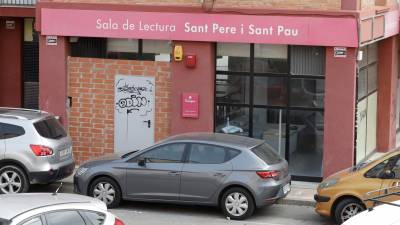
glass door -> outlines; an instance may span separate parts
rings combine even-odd
[[[324,96],[325,49],[320,47],[254,44],[218,43],[216,59],[216,91],[215,132],[247,136],[265,140],[278,154],[289,162],[289,169],[294,179],[317,181],[321,180],[322,174],[323,134],[324,121],[323,117]]]

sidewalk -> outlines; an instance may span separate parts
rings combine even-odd
[[[305,206],[313,206],[315,205],[314,194],[316,194],[316,190],[319,183],[310,182],[292,181],[292,187],[291,191],[287,196],[287,197],[278,201],[278,204],[296,205]]]
[[[316,192],[317,187],[319,183],[308,182],[292,181],[291,191],[286,198],[282,199],[277,202],[279,204],[293,205],[304,206],[314,206],[315,202],[313,197]],[[61,181],[67,183],[73,183],[73,176],[68,177]]]

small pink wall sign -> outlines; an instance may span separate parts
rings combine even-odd
[[[187,118],[199,118],[199,94],[197,93],[182,93],[182,103],[181,101],[182,109],[182,117]]]
[[[41,8],[41,35],[101,37],[118,38],[152,39],[220,42],[233,42],[304,45],[358,47],[358,31],[356,18],[348,17],[298,16],[254,15],[245,15],[223,14],[189,13],[141,12],[63,9],[57,9]]]

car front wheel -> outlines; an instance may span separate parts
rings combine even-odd
[[[115,181],[110,178],[106,177],[100,177],[93,181],[90,187],[90,191],[89,192],[90,196],[91,196],[98,199],[102,201],[106,204],[108,208],[113,208],[118,207],[121,201],[121,191],[119,186]]]
[[[220,204],[221,208],[225,215],[231,219],[236,220],[241,220],[245,219],[253,214],[255,206],[253,199],[249,192],[242,188],[237,187],[227,190],[222,196]]]
[[[364,206],[359,200],[351,198],[347,198],[339,202],[336,207],[335,212],[335,219],[338,224],[342,224],[343,223],[347,220],[359,213],[365,210]]]

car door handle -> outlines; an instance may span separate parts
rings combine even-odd
[[[171,171],[167,173],[169,174],[167,175],[174,176],[180,175],[180,172],[176,171]]]

